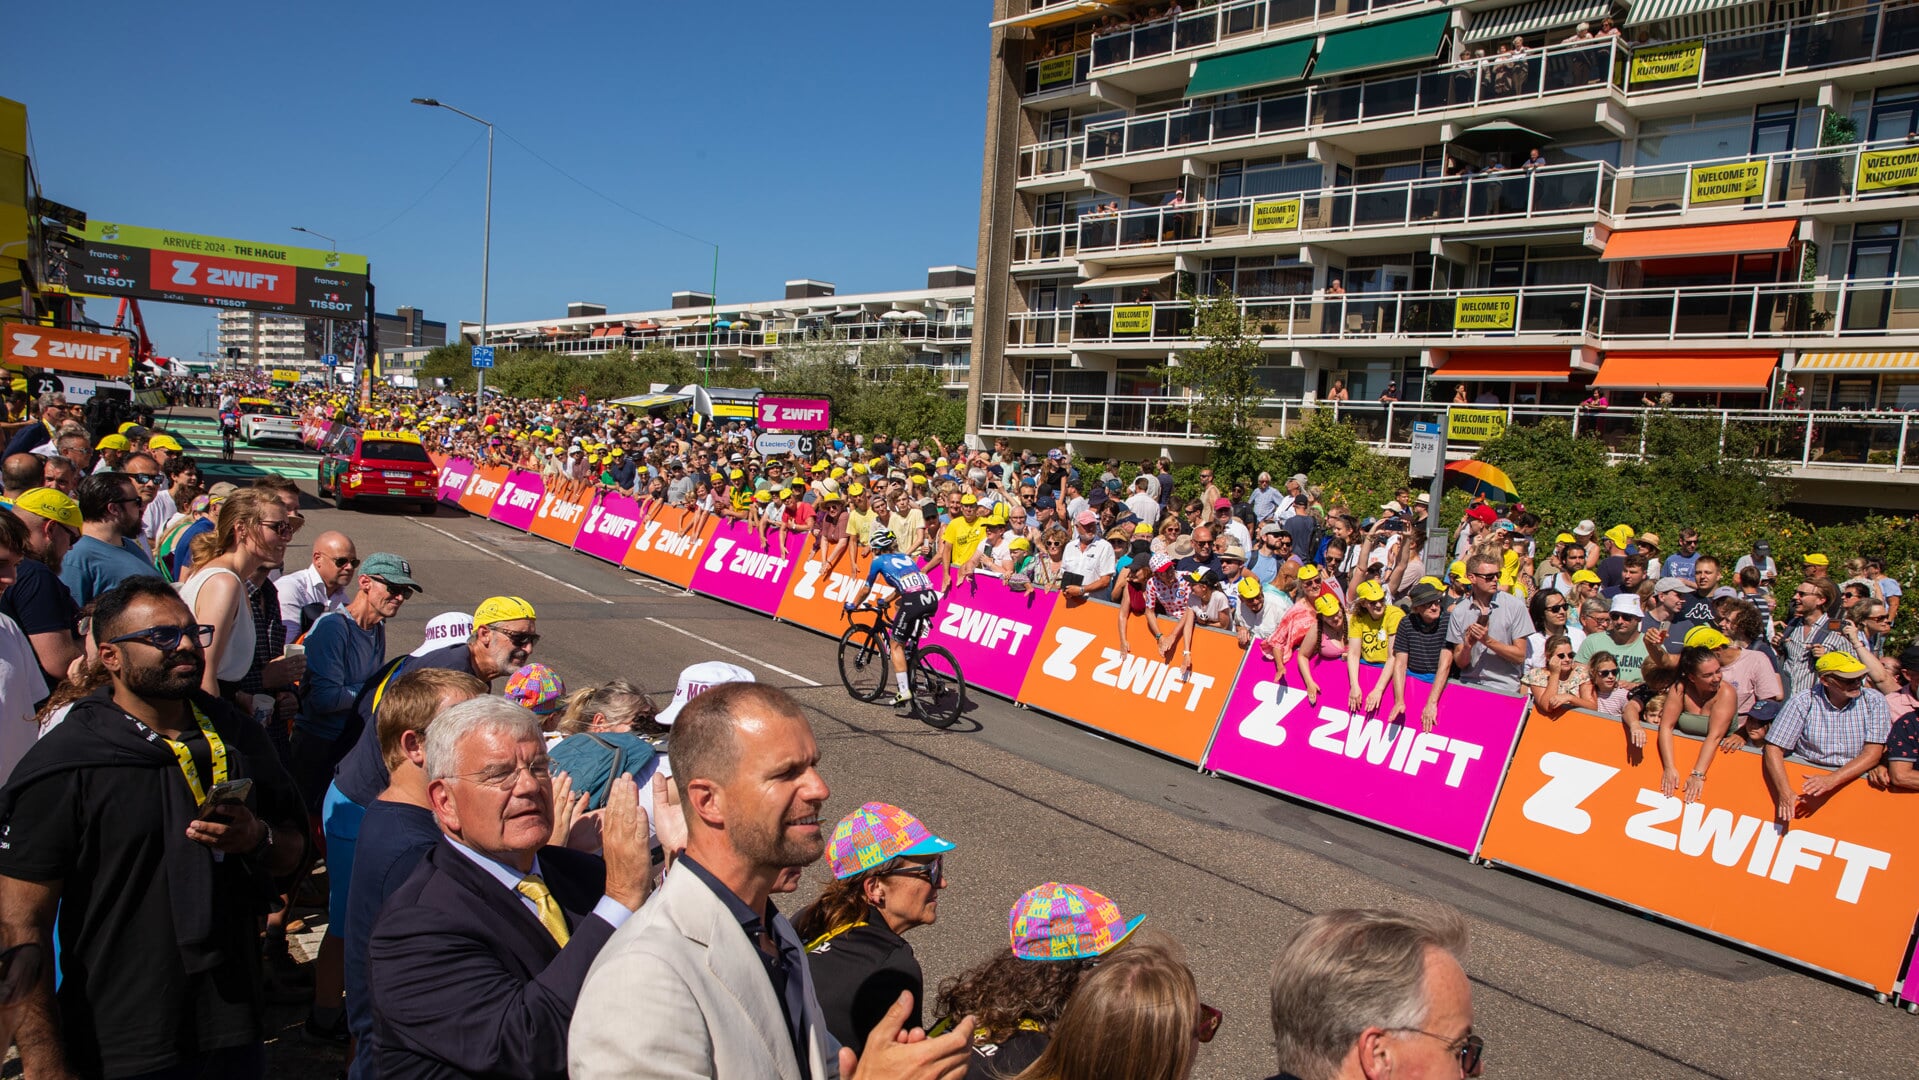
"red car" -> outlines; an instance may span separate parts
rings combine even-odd
[[[331,495],[342,510],[362,501],[411,502],[430,514],[437,512],[438,471],[417,435],[403,431],[364,431],[347,427],[334,433],[329,439],[318,467],[317,483],[321,497]]]

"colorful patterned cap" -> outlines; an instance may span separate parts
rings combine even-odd
[[[521,705],[540,717],[550,714],[562,706],[565,693],[563,684],[556,672],[544,664],[532,663],[521,668],[508,678],[504,693],[506,699]]]
[[[845,817],[836,825],[829,850],[830,865],[836,879],[846,879],[872,869],[900,856],[929,856],[953,850],[955,845],[931,833],[917,817],[895,806],[879,802],[869,802]]]
[[[1119,946],[1137,927],[1145,916],[1124,917],[1115,902],[1097,892],[1080,885],[1047,882],[1028,891],[1017,900],[1008,916],[1012,952],[1021,959],[1044,961],[1064,961],[1099,957]]]

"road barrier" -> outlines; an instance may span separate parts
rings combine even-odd
[[[1432,691],[1429,680],[1406,678],[1407,723],[1384,723],[1395,698],[1389,686],[1374,714],[1349,712],[1348,670],[1344,661],[1315,660],[1311,668],[1318,688],[1317,703],[1308,700],[1306,689],[1276,681],[1273,663],[1254,650],[1235,685],[1205,761],[1205,768],[1470,854],[1477,850],[1526,714],[1527,700],[1450,682],[1441,692],[1437,725],[1432,732],[1421,731],[1420,718]],[[1361,684],[1369,692],[1382,672],[1377,665],[1361,664]]]
[[[538,473],[515,470],[508,474],[497,495],[489,514],[491,520],[525,532],[531,531],[534,517],[546,494],[544,481]]]
[[[1630,754],[1619,722],[1576,711],[1556,719],[1529,710],[1526,699],[1451,683],[1442,691],[1435,730],[1420,730],[1429,682],[1407,679],[1407,724],[1349,713],[1347,670],[1341,661],[1316,661],[1317,702],[1277,676],[1272,662],[1217,629],[1195,631],[1191,669],[1159,653],[1142,616],[1128,615],[1128,650],[1119,647],[1117,607],[1103,603],[1068,603],[1058,592],[1011,590],[996,576],[977,573],[946,591],[924,641],[952,649],[970,685],[1211,771],[1612,901],[1882,992],[1899,990],[1902,971],[1913,962],[1915,920],[1919,918],[1919,796],[1876,791],[1856,780],[1789,828],[1779,828],[1757,751],[1716,756],[1703,800],[1691,805],[1661,795],[1657,754]],[[440,460],[439,500],[676,585],[837,637],[847,625],[839,610],[868,572],[849,552],[827,566],[805,533],[756,535],[749,525],[666,507],[644,516],[630,497],[578,487],[553,493],[533,474],[451,458]],[[1815,770],[1788,763],[1794,791]],[[1380,669],[1362,664],[1362,684],[1370,691]],[[1919,998],[1919,978],[1908,977],[1907,999]],[[535,490],[530,519],[520,505]],[[1377,716],[1393,705],[1389,688]]]

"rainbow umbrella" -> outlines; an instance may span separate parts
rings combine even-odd
[[[1518,496],[1516,488],[1508,476],[1500,469],[1487,463],[1476,460],[1464,460],[1446,465],[1446,471],[1455,478],[1459,486],[1472,493],[1493,501],[1508,502],[1516,500]]]

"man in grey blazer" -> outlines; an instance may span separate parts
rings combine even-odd
[[[568,1059],[571,1079],[634,1078],[740,1080],[956,1080],[966,1074],[970,1017],[940,1039],[899,1028],[907,1010],[897,1007],[859,1055],[837,1046],[825,1027],[797,934],[770,901],[781,877],[821,858],[826,841],[818,815],[830,792],[817,770],[818,748],[799,703],[782,690],[765,684],[735,683],[714,688],[685,705],[673,729],[673,769],[687,828],[687,846],[652,899],[605,945],[588,974],[570,1027]]]

